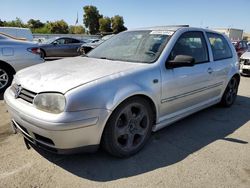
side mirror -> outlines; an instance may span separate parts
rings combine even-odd
[[[189,67],[194,66],[195,62],[195,60],[192,56],[182,55],[177,55],[174,60],[166,62],[166,67],[167,69],[171,69],[181,67]]]
[[[51,43],[55,46],[56,44],[57,46],[57,42],[55,41]]]

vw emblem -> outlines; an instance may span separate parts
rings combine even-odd
[[[15,88],[15,98],[16,100],[19,96],[22,90],[22,87],[21,86],[17,86],[17,88]]]

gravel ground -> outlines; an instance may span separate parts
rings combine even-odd
[[[25,146],[21,135],[12,135],[10,127],[10,118],[0,95],[0,188],[15,187],[82,187],[170,187],[243,187],[250,188],[250,90],[250,78],[242,77],[239,93],[236,103],[232,108],[223,108],[216,106],[206,109],[153,134],[150,140],[144,149],[136,155],[127,159],[117,159],[110,156],[102,151],[92,154],[83,154],[64,156],[59,156],[36,149],[27,150]]]

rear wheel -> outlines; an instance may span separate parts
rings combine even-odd
[[[232,106],[237,96],[238,90],[239,82],[236,77],[233,77],[229,82],[225,91],[222,98],[221,103],[223,106],[228,107]]]
[[[11,83],[13,79],[13,75],[12,73],[7,66],[0,65],[0,93],[4,92],[7,87],[10,86]]]
[[[46,56],[44,50],[41,50],[40,53],[40,57],[44,59]]]
[[[103,138],[102,143],[105,150],[111,154],[118,157],[127,157],[132,155],[138,152],[145,144],[149,137],[151,133],[153,122],[153,112],[149,104],[145,99],[137,97],[129,99],[121,104],[113,113],[108,121],[103,134]]]

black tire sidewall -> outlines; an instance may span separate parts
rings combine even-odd
[[[135,154],[136,153],[143,148],[145,144],[149,138],[151,134],[152,130],[153,122],[153,112],[151,108],[150,109],[150,104],[144,99],[139,97],[135,97],[127,100],[118,106],[112,114],[109,119],[106,125],[103,136],[104,146],[105,150],[109,152],[111,154],[117,157],[128,157]],[[131,103],[134,102],[142,104],[145,108],[146,109],[149,116],[149,124],[148,131],[144,139],[144,140],[139,147],[136,148],[136,149],[129,152],[125,152],[125,151],[120,149],[118,145],[116,143],[114,130],[116,130],[114,128],[117,117],[125,107]]]
[[[2,69],[7,73],[9,80],[8,78],[8,82],[5,87],[4,87],[0,89],[0,93],[2,93],[11,85],[13,78],[13,74],[10,69],[6,66],[4,65],[0,65],[0,69]]]
[[[231,81],[229,81],[224,93],[222,98],[221,103],[224,107],[229,107],[233,105],[237,97],[238,90],[239,84],[239,82],[237,78],[234,77],[229,80]],[[237,84],[237,90],[236,95],[232,102],[233,103],[228,103],[226,99],[227,94],[229,91],[229,85],[232,80],[232,79],[236,79],[235,80]]]

